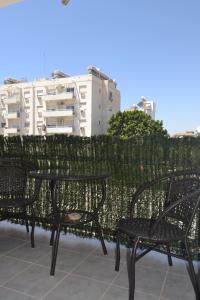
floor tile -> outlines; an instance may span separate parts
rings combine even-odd
[[[110,261],[96,256],[91,255],[73,272],[76,274],[80,274],[78,275],[86,276],[91,278],[109,283],[117,276],[117,274],[114,270],[114,263],[111,259]]]
[[[175,274],[169,273],[168,272],[164,288],[162,293],[162,297],[165,298],[172,300],[195,300],[195,295],[193,289],[193,287],[189,279],[189,274],[188,277],[184,276],[180,276]]]
[[[126,289],[114,286],[111,286],[102,299],[103,300],[128,300],[128,289]],[[159,300],[159,297],[150,295],[148,294],[143,293],[136,291],[135,294],[135,300]]]
[[[162,271],[167,271],[169,264],[168,265],[168,260],[167,255],[162,254],[158,252],[152,251],[151,251],[143,257],[137,262],[137,265],[141,266],[150,267],[155,269],[164,270]]]
[[[4,284],[6,282],[18,273],[22,271],[30,265],[30,264],[13,258],[11,257],[1,256],[0,259],[0,269],[1,267],[0,276],[0,285]]]
[[[0,287],[0,299],[3,300],[37,300],[37,298],[32,298],[34,297],[24,295],[16,291],[11,290],[3,287]]]
[[[58,252],[56,267],[56,270],[60,270],[64,271],[69,272],[80,264],[88,255],[87,253],[83,252],[84,253],[73,252],[68,250],[68,249],[59,247]],[[45,266],[50,267],[51,259],[51,252],[44,257],[44,256],[36,262],[38,263],[36,264],[40,264]]]
[[[0,254],[4,254],[13,249],[19,246],[24,244],[25,242],[21,240],[16,239],[6,235],[4,236],[0,236]]]
[[[70,276],[66,278],[65,278],[63,282],[58,285],[52,292],[45,297],[45,300],[96,300],[100,300],[101,297],[105,291],[107,289],[108,285],[91,279],[77,276]]]
[[[51,253],[51,247],[46,243],[37,243],[34,248],[31,248],[30,244],[28,242],[20,247],[16,249],[15,249],[8,254],[9,256],[24,260],[30,262],[35,262],[41,258],[43,256]]]
[[[47,268],[41,267],[37,265],[33,265],[27,270],[17,276],[6,284],[5,286],[21,292],[23,292],[29,295],[37,297],[41,297],[44,295],[60,281],[65,275],[66,277],[66,273],[60,272],[57,271],[55,276],[49,276],[49,269]]]
[[[158,295],[160,295],[161,288],[165,277],[166,272],[156,269],[143,267],[136,264],[136,290],[139,291],[157,296]],[[118,277],[114,280],[113,285],[115,285],[128,288],[129,287],[128,280],[128,274],[126,264],[119,273]]]
[[[94,239],[82,238],[75,236],[71,234],[66,234],[62,233],[60,237],[59,247],[63,247],[69,249],[69,250],[83,253],[84,252],[89,254],[90,253],[96,249],[97,245],[99,245],[100,242],[98,240]]]
[[[100,256],[104,255],[105,260],[106,259],[110,259],[115,260],[115,252],[116,244],[111,242],[105,242],[108,253],[109,254],[105,255],[103,253],[102,248],[100,242],[99,243],[97,246],[97,249],[95,250],[93,254],[99,256]],[[125,262],[126,261],[126,257],[127,249],[123,246],[121,246],[120,249],[120,258],[121,262]]]

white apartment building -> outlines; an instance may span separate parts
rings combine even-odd
[[[98,69],[92,66],[88,66],[88,74],[71,77],[59,71],[52,72],[52,79],[41,78],[31,82],[23,81],[18,81],[14,79],[6,79],[0,87],[0,133],[5,136],[22,135],[45,135],[62,133],[71,135],[88,136],[104,134],[107,132],[108,122],[111,116],[120,110],[120,93],[116,86],[116,82],[103,73]]]
[[[143,96],[142,95],[141,100],[137,105],[133,104],[128,110],[127,108],[127,111],[131,111],[138,110],[145,112],[147,115],[151,116],[152,119],[155,120],[156,105],[154,101],[150,101]]]

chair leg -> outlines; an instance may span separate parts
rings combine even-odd
[[[133,249],[132,247],[132,252],[130,260],[130,270],[129,287],[129,300],[134,300],[135,288],[135,266],[136,260],[135,262],[136,256],[137,247],[139,240],[139,238],[138,238],[134,240]]]
[[[53,276],[54,276],[55,272],[56,263],[57,257],[58,249],[60,234],[60,223],[56,229],[56,236],[53,244],[52,251],[52,257],[51,264],[50,275]]]
[[[169,266],[172,266],[173,265],[172,260],[170,248],[169,244],[166,244],[166,246],[168,254],[167,253],[168,258],[168,262]]]
[[[31,239],[31,247],[34,248],[35,246],[34,237],[35,223],[35,213],[34,208],[35,207],[31,206],[32,217],[31,224],[31,237],[30,235]]]
[[[26,230],[28,234],[29,232],[29,225],[27,219],[26,221]]]
[[[115,271],[119,271],[120,261],[120,234],[118,230],[117,229],[116,238],[116,248],[115,253],[116,257],[115,262]]]
[[[189,249],[188,243],[186,239],[185,241],[185,246],[188,260],[189,268],[191,279],[194,289],[196,297],[196,300],[200,300],[200,290],[198,284],[197,277],[195,273],[194,267],[191,256]]]
[[[26,230],[28,234],[29,232],[29,225],[27,215],[26,208],[24,208],[24,212],[23,212],[25,220]]]
[[[50,241],[50,246],[53,246],[54,238],[55,234],[55,230],[56,230],[55,226],[52,226],[51,236]]]
[[[95,223],[97,227],[98,233],[98,235],[100,239],[104,255],[107,255],[107,251],[103,237],[102,230],[101,226],[97,218],[96,216]]]

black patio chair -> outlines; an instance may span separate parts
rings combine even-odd
[[[132,249],[131,257],[128,263],[129,287],[129,300],[134,300],[135,282],[135,263],[146,254],[160,245],[165,246],[169,265],[172,266],[172,259],[170,249],[171,244],[176,241],[181,243],[181,247],[184,252],[189,265],[190,276],[193,285],[197,300],[200,300],[200,292],[188,244],[188,238],[191,225],[200,203],[200,173],[193,171],[185,172],[175,172],[152,181],[143,185],[133,194],[129,209],[128,217],[118,221],[116,233],[117,237],[116,250],[116,259],[115,270],[118,271],[120,263],[120,239],[122,235],[126,235],[129,241],[129,245]],[[157,208],[157,216],[155,213],[150,217],[139,217],[140,211],[139,202],[143,200],[148,202],[148,194],[158,202],[156,209],[154,206],[154,212]],[[140,242],[146,243],[149,242],[151,246],[147,247],[148,248],[138,255],[137,250]],[[144,205],[141,212],[144,213],[145,209],[145,205]],[[159,198],[163,199],[159,204]]]
[[[35,218],[35,214],[33,204],[38,199],[41,183],[38,179],[35,182],[34,191],[32,196],[27,194],[27,171],[21,165],[19,161],[9,160],[1,160],[0,163],[0,221],[8,219],[22,219],[25,223],[27,232],[29,232],[29,221],[30,219],[31,231],[31,247],[34,248],[34,238]]]

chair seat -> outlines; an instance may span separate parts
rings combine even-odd
[[[18,199],[17,197],[13,199],[11,198],[6,198],[0,199],[0,208],[20,208],[28,205],[33,203],[33,200],[31,198],[25,197],[21,198],[20,195]]]
[[[121,219],[118,223],[117,228],[122,232],[132,237],[139,237],[142,239],[146,239],[154,241],[164,241],[180,240],[184,238],[184,234],[186,233],[177,226],[166,222],[163,222],[159,224],[156,230],[157,231],[152,234],[151,232],[152,226],[155,221],[151,219],[139,218],[136,218],[132,219]]]

